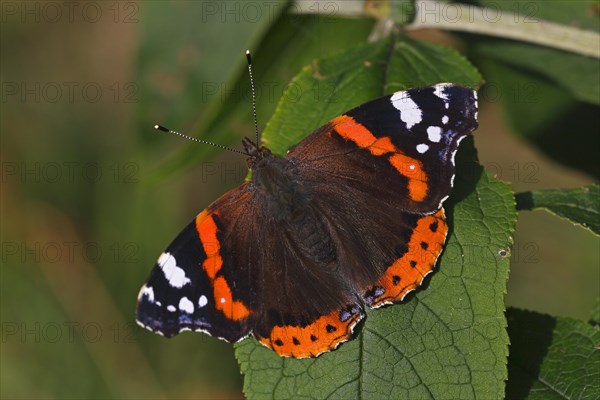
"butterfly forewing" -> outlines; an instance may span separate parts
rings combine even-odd
[[[243,185],[226,194],[197,216],[176,238],[160,256],[148,280],[138,294],[137,317],[138,324],[154,332],[171,337],[185,330],[201,331],[228,341],[236,341],[248,335],[253,317],[248,310],[249,305],[238,300],[237,294],[241,292],[249,303],[253,298],[248,291],[247,277],[243,275],[245,263],[232,269],[230,265],[224,268],[223,260],[231,260],[231,255],[222,253],[221,242],[226,240],[223,236],[237,228],[237,224],[245,224],[250,217],[247,199],[249,194]],[[223,222],[221,215],[226,215],[227,222]],[[245,247],[250,244],[243,240]],[[231,221],[236,221],[231,225],[227,225]]]
[[[433,86],[394,93],[361,105],[336,118],[316,131],[288,152],[288,157],[305,161],[309,167],[318,170],[320,174],[329,174],[339,187],[351,186],[385,200],[393,197],[395,205],[408,212],[431,213],[439,209],[451,190],[455,168],[454,156],[461,140],[477,128],[477,95],[474,90],[458,85],[444,83]]]

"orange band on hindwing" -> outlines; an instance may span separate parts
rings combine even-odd
[[[262,338],[258,338],[261,343],[275,351],[279,355],[283,356],[300,358],[313,357],[335,348],[341,343],[347,340],[351,337],[354,326],[362,319],[364,315],[360,309],[356,308],[352,312],[348,312],[347,317],[342,321],[341,315],[345,312],[335,311],[327,315],[322,316],[317,319],[311,324],[304,326],[277,326],[273,327],[268,337]]]
[[[410,199],[416,202],[420,202],[424,200],[427,194],[427,185],[428,179],[426,174],[423,169],[423,164],[418,160],[403,154],[392,142],[389,136],[377,138],[364,126],[351,117],[346,115],[342,115],[332,120],[332,125],[336,132],[344,138],[353,142],[359,147],[368,150],[373,156],[381,156],[389,154],[388,160],[395,170],[408,179],[408,192]]]
[[[408,251],[388,267],[384,274],[373,287],[382,289],[382,293],[370,301],[369,306],[375,307],[399,301],[409,292],[420,286],[425,276],[433,270],[436,262],[443,249],[448,229],[445,219],[444,209],[440,209],[432,215],[424,216],[419,219],[408,244]]]

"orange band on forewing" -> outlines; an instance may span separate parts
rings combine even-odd
[[[366,149],[375,156],[381,156],[389,153],[393,153],[388,159],[391,165],[402,175],[408,178],[408,193],[411,200],[419,203],[425,199],[427,192],[427,176],[420,161],[402,154],[393,144],[389,136],[377,138],[364,126],[356,121],[351,116],[343,115],[332,120],[332,124],[336,132],[342,137],[355,143],[358,147]]]
[[[211,280],[214,279],[219,270],[221,269],[223,262],[220,252],[220,244],[217,238],[217,227],[212,217],[205,210],[196,217],[196,227],[203,247],[206,255],[206,258],[202,264],[203,268],[206,272]]]
[[[238,301],[233,301],[231,289],[226,280],[222,277],[218,277],[213,282],[215,306],[219,310],[223,312],[228,319],[235,320],[246,318],[250,315],[250,312],[244,304]]]
[[[376,140],[369,148],[370,151],[373,155],[378,156],[388,153],[393,152],[397,152],[397,150],[391,141],[390,137],[383,137]]]
[[[233,300],[232,292],[230,287],[224,277],[217,277],[218,272],[220,271],[223,265],[223,260],[220,252],[221,248],[217,235],[218,228],[211,214],[206,209],[196,217],[196,228],[202,245],[206,255],[206,259],[202,262],[202,267],[211,281],[214,295],[215,307],[223,313],[229,320],[238,320],[246,318],[250,315],[250,311],[242,302]],[[213,213],[218,216],[218,211]]]
[[[351,117],[345,115],[341,115],[333,120],[332,123],[337,133],[343,137],[354,142],[358,146],[362,148],[367,148],[373,144],[377,139],[367,128],[357,122]]]
[[[389,158],[390,162],[398,172],[408,178],[408,190],[409,196],[413,201],[418,202],[422,201],[425,199],[427,192],[427,176],[423,170],[422,163],[418,160],[398,153],[393,155]]]

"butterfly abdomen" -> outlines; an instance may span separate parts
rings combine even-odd
[[[290,232],[290,240],[300,253],[306,255],[317,265],[327,267],[337,259],[336,249],[334,243],[330,234],[330,230],[324,220],[320,218],[312,207],[306,207],[297,213],[292,220],[288,221],[288,232]]]

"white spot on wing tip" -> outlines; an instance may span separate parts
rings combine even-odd
[[[429,148],[430,147],[426,144],[420,144],[416,146],[416,150],[420,153],[422,154],[426,152]]]
[[[178,306],[180,310],[189,314],[193,314],[194,312],[194,306],[192,302],[186,297],[181,297],[180,301]]]
[[[153,289],[154,288],[143,285],[138,295],[138,300],[139,300],[145,295],[147,296],[150,303],[154,303],[155,299]]]
[[[200,309],[201,308],[207,305],[208,301],[207,297],[205,295],[201,295],[198,301],[198,305]]]
[[[175,258],[169,253],[164,252],[158,259],[158,264],[162,270],[166,278],[171,286],[179,289],[190,282],[190,279],[186,277],[185,272],[183,269],[177,266]]]
[[[395,108],[400,111],[400,119],[405,123],[407,128],[409,129],[416,124],[420,123],[422,120],[422,112],[416,103],[412,100],[407,92],[402,91],[394,93],[391,97],[390,100]]]
[[[167,308],[168,311],[170,312],[174,312],[176,311],[176,307],[172,305],[168,305]]]
[[[428,126],[427,131],[428,137],[431,142],[439,142],[441,139],[441,134],[442,130],[440,127],[436,126]]]
[[[438,97],[446,101],[446,103],[449,99],[448,100],[448,96],[445,92],[444,89],[450,85],[447,84],[438,84],[434,86],[434,94]]]

